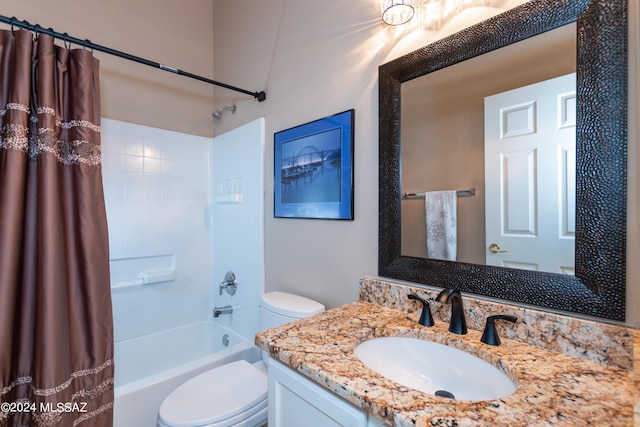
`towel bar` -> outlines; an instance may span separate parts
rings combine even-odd
[[[469,189],[461,190],[457,190],[456,192],[458,196],[473,196],[477,193],[475,188],[471,188]],[[402,194],[402,198],[417,197],[424,197],[426,193],[425,192],[419,193],[413,193],[405,192],[403,193]]]

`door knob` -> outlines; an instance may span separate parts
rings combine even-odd
[[[492,243],[489,247],[489,251],[492,253],[496,254],[497,253],[503,253],[507,252],[506,250],[502,250],[498,244]]]

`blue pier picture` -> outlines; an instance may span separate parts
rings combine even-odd
[[[274,137],[275,146],[274,181],[274,217],[282,217],[322,219],[353,219],[353,136],[354,110],[349,110],[344,112],[276,133]]]

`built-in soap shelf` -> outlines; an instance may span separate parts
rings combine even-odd
[[[111,288],[122,288],[134,286],[175,281],[177,277],[177,272],[175,266],[175,255],[170,254],[164,255],[140,256],[130,257],[114,258],[110,260]]]
[[[241,204],[243,201],[243,194],[240,192],[234,192],[236,193],[232,193],[217,195],[215,199],[217,204]]]
[[[229,204],[243,204],[242,183],[242,177],[240,176],[231,177],[229,176],[220,180],[219,194],[215,196],[215,203],[224,205]]]

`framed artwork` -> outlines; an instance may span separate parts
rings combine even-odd
[[[278,132],[274,134],[274,217],[322,219],[354,220],[353,199],[353,179],[354,109]]]

